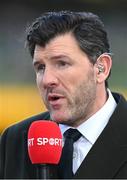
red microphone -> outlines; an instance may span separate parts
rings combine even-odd
[[[39,179],[49,179],[53,177],[55,164],[56,166],[59,162],[61,156],[62,150],[62,135],[59,126],[54,122],[50,120],[37,120],[39,121],[34,121],[30,126],[29,130],[28,131],[28,153],[32,164],[37,164],[37,168],[38,176]]]

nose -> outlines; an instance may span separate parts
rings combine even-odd
[[[42,82],[44,88],[50,87],[54,87],[58,85],[58,79],[56,74],[57,73],[52,70],[50,69],[45,69],[45,71],[43,75]]]

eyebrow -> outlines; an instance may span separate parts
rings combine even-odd
[[[55,55],[52,57],[48,59],[55,60],[62,58],[66,58],[68,56],[64,55]],[[33,65],[36,66],[41,63],[41,59],[39,60],[33,60]]]
[[[49,59],[54,60],[67,57],[66,55],[56,55],[52,57]]]

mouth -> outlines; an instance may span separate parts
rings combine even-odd
[[[48,95],[48,102],[53,105],[57,104],[55,103],[60,103],[61,101],[64,97],[64,96],[59,94],[53,93],[52,93]]]

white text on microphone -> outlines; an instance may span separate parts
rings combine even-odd
[[[36,145],[40,146],[43,145],[59,146],[62,146],[62,139],[58,138],[47,138],[45,137],[41,138],[43,137],[40,137],[36,138],[32,138],[28,139],[28,147],[30,147]]]

